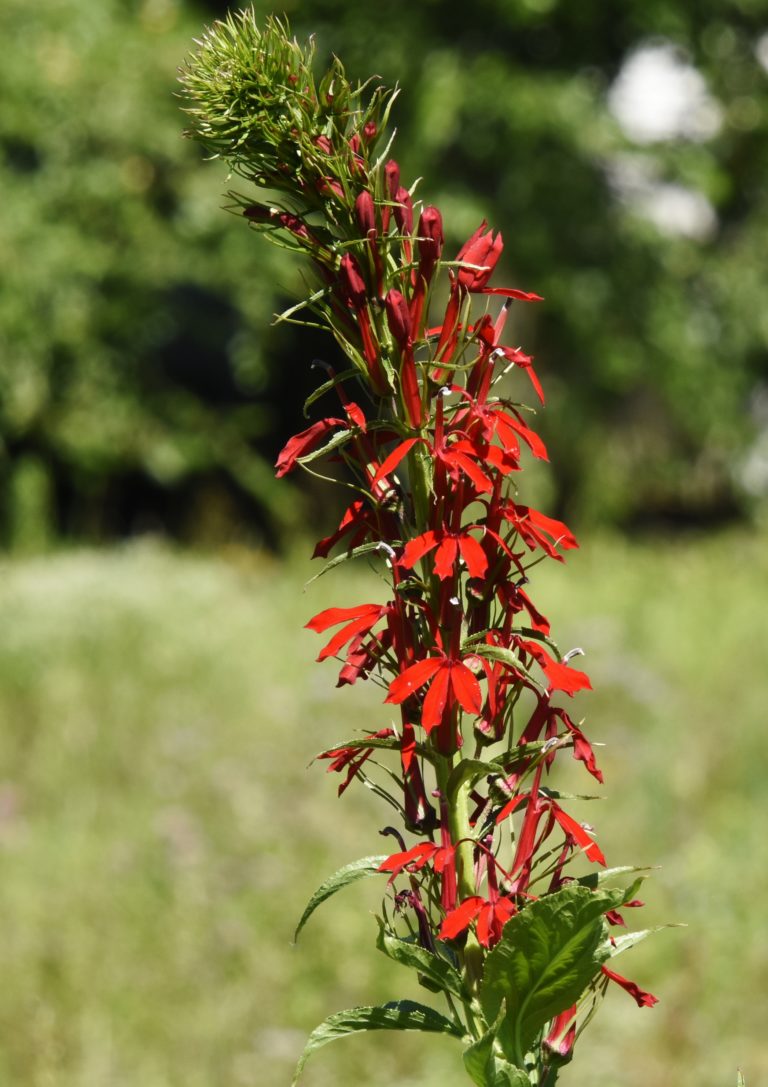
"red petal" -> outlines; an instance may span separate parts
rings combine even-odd
[[[528,798],[530,794],[524,793],[515,797],[504,806],[496,818],[496,825],[500,823],[517,809],[522,802]]]
[[[374,624],[380,617],[382,609],[377,609],[378,613],[370,613],[354,620],[337,632],[323,648],[317,658],[319,662],[336,655],[342,647],[359,633],[367,633]]]
[[[473,460],[465,454],[458,452],[452,452],[444,458],[450,463],[451,461],[456,465],[461,468],[474,484],[478,491],[483,492],[491,492],[493,488],[491,481]]]
[[[444,579],[452,575],[458,551],[458,543],[455,537],[451,536],[444,536],[435,555],[435,561],[434,570],[440,579]]]
[[[394,469],[407,454],[413,446],[419,439],[411,438],[400,443],[386,458],[381,464],[377,470],[370,484],[372,490]]]
[[[563,550],[578,549],[579,545],[575,537],[563,522],[547,516],[532,508],[526,507],[530,522],[552,537],[554,546],[559,547]],[[519,511],[524,507],[518,507]]]
[[[305,628],[319,633],[324,631],[331,626],[375,612],[382,612],[382,606],[368,603],[349,608],[329,608],[317,614],[305,624]]]
[[[450,668],[450,674],[451,682],[456,698],[464,709],[469,713],[476,715],[480,714],[482,703],[482,698],[479,684],[475,676],[467,666],[460,662],[454,662]]]
[[[438,540],[434,532],[431,530],[408,542],[399,561],[400,565],[411,568],[427,553],[432,549],[437,546]]]
[[[637,984],[603,966],[602,965],[601,970],[604,975],[618,984],[633,997],[639,1007],[651,1007],[658,1003],[658,998],[647,992],[640,989]]]
[[[355,402],[349,402],[345,404],[345,410],[351,422],[357,425],[365,434],[366,428],[366,418],[361,408]]]
[[[390,685],[389,693],[384,702],[391,703],[401,703],[425,683],[443,666],[444,657],[431,657],[418,661],[409,667],[394,679]]]
[[[533,293],[511,288],[492,288],[484,287],[481,293],[492,295],[501,295],[523,301],[544,301],[543,297]]]
[[[319,443],[322,437],[329,431],[339,426],[346,426],[345,422],[339,419],[327,418],[317,422],[305,430],[289,439],[279,454],[275,465],[277,478],[282,477],[294,468],[298,458],[312,451]]]
[[[471,577],[484,577],[488,568],[487,558],[480,544],[472,536],[466,535],[461,537],[459,544],[460,551]]]
[[[409,421],[414,428],[419,428],[423,421],[423,410],[421,392],[419,387],[414,359],[411,351],[407,350],[403,358],[400,377],[401,383],[401,390]]]
[[[451,668],[449,664],[443,662],[432,683],[425,697],[422,712],[422,725],[426,732],[439,725],[447,702]]]
[[[441,925],[440,934],[440,939],[451,939],[468,927],[477,915],[486,901],[480,896],[473,896],[466,899],[454,910],[447,914]]]
[[[597,844],[581,825],[556,804],[552,802],[552,810],[555,817],[562,827],[576,842],[582,848],[587,858],[606,867],[606,860],[604,855]]]

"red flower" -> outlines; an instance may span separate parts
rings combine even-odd
[[[648,992],[641,990],[636,983],[610,970],[606,967],[602,966],[601,971],[608,978],[616,983],[626,991],[636,1002],[639,1007],[651,1007],[658,1003],[658,998]]]
[[[540,666],[548,682],[550,691],[559,690],[571,696],[582,689],[591,689],[591,683],[586,673],[577,669],[569,667],[567,663],[559,662],[547,653],[541,645],[533,641],[516,638],[515,642],[518,647],[533,657]]]
[[[503,240],[499,232],[494,239],[493,232],[487,227],[487,223],[484,219],[480,227],[461,249],[456,260],[466,265],[460,269],[457,276],[458,285],[471,293],[497,294],[525,301],[542,301],[541,296],[511,288],[488,288],[486,285],[497,263],[503,249]]]
[[[442,654],[436,657],[425,658],[408,667],[391,682],[385,702],[400,704],[426,684],[431,683],[424,699],[421,724],[427,732],[439,725],[446,707],[451,707],[457,703],[470,714],[479,715],[482,703],[480,688],[477,679],[468,667],[460,660]]]
[[[565,1062],[571,1059],[576,1036],[576,1021],[577,1005],[573,1006],[558,1015],[553,1021],[549,1032],[542,1042],[545,1053],[559,1062]]]
[[[324,436],[337,427],[346,425],[343,419],[327,418],[313,424],[305,430],[289,439],[278,456],[276,463],[276,476],[280,478],[292,470],[300,457],[306,455],[317,447]]]
[[[349,608],[329,608],[315,616],[306,624],[306,628],[318,633],[326,631],[330,627],[342,623],[346,623],[321,650],[316,660],[322,661],[337,654],[342,647],[357,635],[368,633],[379,619],[391,609],[389,605],[364,604]]]
[[[451,532],[444,528],[436,531],[431,530],[408,542],[399,561],[402,566],[413,568],[418,561],[431,550],[436,549],[434,570],[440,579],[448,578],[453,574],[456,561],[460,556],[464,561],[471,577],[483,578],[488,568],[488,562],[482,547],[469,533],[469,528],[459,532]]]
[[[606,858],[595,841],[582,825],[577,822],[561,808],[555,801],[551,801],[551,809],[557,821],[568,836],[572,838],[583,851],[588,860],[606,867]]]
[[[556,549],[568,550],[579,548],[576,539],[564,523],[543,514],[529,507],[510,502],[502,506],[503,517],[512,524],[531,551],[538,546],[548,555],[559,561],[564,561]]]
[[[437,873],[441,873],[453,859],[453,846],[439,845],[430,842],[418,844],[407,851],[394,854],[389,857],[379,866],[378,871],[391,873],[389,881],[390,884],[404,868],[411,873],[418,871],[431,861],[432,866]]]
[[[473,921],[477,921],[476,929],[478,940],[484,947],[491,947],[497,943],[500,938],[503,925],[517,912],[517,908],[510,898],[503,896],[486,899],[480,896],[471,896],[463,901],[457,908],[449,912],[441,924],[440,939],[452,939],[468,928]]]

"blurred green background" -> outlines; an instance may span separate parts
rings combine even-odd
[[[308,1029],[338,1007],[401,996],[409,980],[372,948],[377,887],[359,885],[315,917],[298,950],[289,947],[293,924],[318,881],[350,858],[378,851],[382,812],[360,791],[335,801],[335,783],[304,770],[311,756],[361,724],[383,725],[374,692],[334,690],[331,671],[309,666],[318,646],[300,627],[313,612],[379,592],[363,572],[318,582],[303,596],[309,541],[333,519],[328,492],[272,478],[275,450],[300,423],[301,394],[312,389],[311,358],[328,356],[328,342],[269,322],[302,290],[300,268],[221,210],[227,172],[183,139],[174,75],[193,40],[227,5],[169,0],[2,0],[0,28],[7,49],[0,71],[0,783],[0,1084],[34,1087],[276,1087],[286,1083]],[[457,248],[484,216],[506,236],[500,280],[547,296],[519,316],[514,335],[535,355],[549,398],[541,423],[554,461],[546,473],[529,472],[528,496],[575,524],[584,548],[564,569],[541,570],[535,584],[563,645],[584,645],[596,692],[580,706],[603,749],[607,799],[593,817],[611,861],[661,864],[648,890],[645,922],[687,921],[636,951],[621,967],[662,998],[656,1010],[639,1012],[623,992],[612,993],[562,1081],[577,1087],[728,1087],[741,1063],[749,1086],[768,1077],[764,1016],[768,939],[761,917],[766,899],[767,642],[768,346],[768,4],[761,0],[478,0],[471,10],[439,0],[370,5],[314,0],[283,5],[298,36],[315,33],[321,58],[337,51],[353,76],[401,83],[395,156],[445,216],[449,247]],[[307,1087],[462,1083],[449,1042],[371,1038],[328,1048],[306,1070]]]

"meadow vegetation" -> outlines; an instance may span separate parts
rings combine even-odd
[[[314,917],[294,949],[292,931],[310,893],[326,875],[353,857],[386,850],[370,830],[382,813],[360,785],[338,800],[323,763],[306,770],[312,755],[354,731],[388,724],[375,690],[335,691],[333,666],[312,665],[317,639],[301,625],[322,607],[356,601],[380,588],[364,565],[345,583],[331,574],[299,594],[296,587],[316,571],[300,556],[280,563],[264,554],[192,555],[145,542],[112,551],[67,553],[2,563],[0,582],[0,953],[0,1082],[31,1087],[282,1087],[311,1027],[334,1009],[401,996],[406,975],[371,946],[380,886],[375,879],[355,886]],[[658,1009],[639,1011],[624,993],[612,991],[563,1080],[573,1087],[718,1086],[733,1083],[739,1063],[753,1084],[768,1076],[768,1048],[760,1003],[749,995],[764,990],[768,948],[760,903],[768,896],[764,853],[768,647],[760,636],[768,561],[766,539],[741,532],[718,537],[633,543],[609,537],[592,541],[567,564],[537,568],[538,596],[559,631],[561,648],[583,645],[596,692],[578,700],[576,719],[587,714],[606,777],[605,801],[579,804],[578,816],[593,823],[610,862],[659,863],[646,889],[643,923],[688,922],[645,943],[633,954],[632,976],[660,997]],[[307,1087],[439,1086],[449,1082],[456,1056],[442,1039],[404,1036],[397,1044],[372,1036],[329,1047],[306,1072]],[[359,936],[368,949],[352,962],[347,950]],[[584,789],[575,767],[573,790]]]

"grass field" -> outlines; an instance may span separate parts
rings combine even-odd
[[[290,935],[308,897],[323,877],[348,860],[383,849],[377,830],[387,817],[367,791],[351,789],[340,802],[322,764],[307,772],[311,756],[357,727],[388,723],[375,688],[336,691],[333,665],[312,665],[319,644],[301,625],[322,606],[359,602],[380,590],[365,571],[330,575],[301,593],[310,566],[237,553],[226,559],[183,555],[145,544],[122,550],[3,563],[0,573],[0,1087],[286,1087],[307,1031],[332,1010],[415,994],[408,976],[373,948],[378,881],[360,883],[317,912],[296,949]],[[620,969],[661,997],[656,1009],[640,1011],[622,991],[612,992],[560,1081],[570,1087],[733,1087],[740,1064],[751,1087],[768,1082],[768,1034],[765,1029],[768,928],[762,919],[768,897],[766,705],[768,701],[768,539],[744,535],[640,545],[597,540],[562,569],[553,564],[536,579],[562,649],[581,644],[596,691],[578,703],[593,739],[601,741],[606,800],[588,811],[611,863],[658,864],[639,924],[686,921],[688,928],[665,931],[621,961]],[[354,1038],[317,1054],[306,1070],[306,1087],[457,1087],[465,1081],[451,1042],[410,1036]]]

